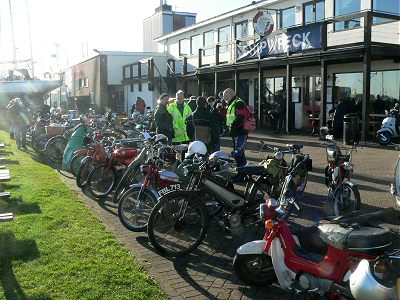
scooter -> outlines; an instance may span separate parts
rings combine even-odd
[[[392,138],[395,138],[400,136],[400,132],[399,125],[397,121],[397,119],[399,115],[399,106],[397,103],[395,107],[388,112],[387,110],[386,113],[387,117],[382,121],[381,130],[380,128],[377,132],[377,139],[379,144],[385,146],[390,142]]]
[[[260,205],[260,215],[265,222],[266,231],[264,239],[247,243],[238,248],[233,263],[236,274],[245,282],[254,285],[270,285],[277,280],[283,289],[296,294],[319,297],[326,296],[330,299],[382,300],[397,299],[396,291],[400,288],[399,283],[400,271],[400,251],[396,250],[391,253],[386,251],[392,246],[393,234],[390,230],[379,227],[373,227],[368,223],[373,219],[388,218],[392,215],[399,220],[399,213],[392,209],[383,210],[379,212],[355,216],[354,211],[348,218],[342,217],[318,226],[305,229],[304,234],[296,236],[292,234],[286,223],[294,207],[299,211],[293,186],[298,177],[296,167],[286,176],[284,186],[278,200],[270,198],[265,203]]]

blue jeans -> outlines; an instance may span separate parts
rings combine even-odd
[[[18,147],[26,147],[26,126],[24,125],[18,125],[14,123],[13,128],[14,132],[14,136],[16,143]]]
[[[232,153],[231,153],[236,162],[238,167],[239,167],[243,166],[247,164],[247,161],[245,155],[245,147],[247,139],[247,133],[246,135],[242,135],[235,137],[232,138],[233,144],[233,149]]]
[[[213,152],[220,151],[220,142],[219,141],[214,143],[213,144]]]

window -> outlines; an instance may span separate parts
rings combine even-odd
[[[383,115],[385,109],[389,109],[393,108],[394,104],[399,101],[400,97],[400,91],[398,83],[400,82],[400,70],[391,70],[387,71],[371,71],[371,96],[372,108],[375,113],[382,113]],[[375,101],[379,98],[384,101],[384,106],[375,104]]]
[[[131,78],[131,66],[125,66],[124,69],[124,79],[128,79]]]
[[[285,89],[285,77],[277,77],[275,78],[265,78],[264,81],[264,93],[266,102],[264,105],[264,112],[267,113],[267,111],[271,109],[275,109],[278,103],[279,97]]]
[[[209,32],[204,32],[203,37],[203,47],[208,47],[213,45],[214,43],[214,32],[212,31],[207,31]],[[205,56],[209,55],[213,55],[214,53],[214,49],[212,48],[208,49],[207,49],[203,52]]]
[[[352,100],[354,103],[356,99],[362,99],[363,91],[363,73],[341,73],[339,74],[334,74],[335,81],[334,79],[335,91],[333,98],[334,103],[335,105],[340,97],[344,101],[348,101]]]
[[[219,28],[218,31],[218,42],[221,43],[229,41],[231,38],[230,26],[224,26],[226,27]],[[224,46],[221,46],[220,49],[220,53],[226,52],[230,50],[230,46],[228,45]]]
[[[373,0],[372,7],[373,11],[387,13],[391,14],[398,15],[400,14],[400,4],[399,0]],[[389,19],[379,18],[374,17],[373,20],[374,24],[378,23],[382,23],[387,22],[392,20]]]
[[[78,89],[85,88],[87,88],[89,86],[88,82],[88,78],[86,77],[87,78],[82,78],[78,79],[77,86],[78,84]]]
[[[244,22],[236,23],[235,26],[235,39],[240,39],[248,37],[248,22],[246,21],[242,21]],[[245,42],[240,43],[243,45],[247,45],[249,43]]]
[[[316,22],[321,21],[325,18],[325,2],[323,1],[320,1],[316,2],[312,2],[303,4],[303,24],[308,24]]]
[[[130,92],[134,92],[134,85],[132,84],[130,84]]]
[[[181,56],[188,55],[188,44],[186,39],[181,39],[183,40],[179,40],[179,55]]]
[[[345,15],[357,12],[360,12],[361,8],[361,0],[335,0],[335,16],[338,16]],[[360,26],[360,18],[356,18],[358,19],[347,20],[347,21],[335,23],[335,30],[339,30],[355,28]]]
[[[285,28],[290,27],[295,25],[295,7],[291,7],[291,8],[284,9],[280,11],[280,28]]]
[[[199,54],[198,53],[198,49],[202,46],[201,45],[200,41],[201,43],[200,35],[195,35],[190,38],[190,54],[195,55]]]

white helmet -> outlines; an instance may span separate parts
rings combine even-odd
[[[210,160],[215,158],[216,159],[229,160],[229,158],[228,154],[222,151],[217,151],[213,153],[212,153],[209,158]]]
[[[194,141],[189,144],[187,153],[186,154],[186,158],[190,157],[195,154],[201,155],[205,155],[207,153],[207,149],[205,144],[203,142],[199,141]]]
[[[156,134],[153,138],[153,142],[155,143],[159,143],[159,142],[163,143],[163,144],[168,142],[168,137],[163,134]]]

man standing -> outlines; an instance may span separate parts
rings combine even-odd
[[[22,148],[26,149],[26,136],[27,126],[29,123],[29,118],[28,113],[26,108],[23,104],[20,98],[16,98],[12,100],[9,103],[6,108],[9,112],[12,125],[14,132],[14,136],[18,149]]]
[[[155,113],[155,117],[154,117],[156,125],[156,130],[157,134],[163,134],[168,137],[169,141],[170,142],[171,142],[174,136],[174,132],[172,124],[172,118],[171,114],[167,111],[167,106],[169,99],[169,95],[165,93],[161,94],[158,101],[158,105],[156,108]]]
[[[176,94],[176,100],[168,106],[168,111],[172,116],[173,125],[174,133],[174,137],[172,141],[174,143],[184,143],[189,142],[189,138],[187,134],[186,127],[186,122],[185,124],[186,119],[192,112],[192,111],[188,104],[184,102],[184,92],[180,89]]]
[[[238,167],[246,165],[247,161],[245,155],[245,146],[247,138],[247,132],[243,129],[243,124],[246,118],[246,109],[245,102],[241,99],[237,97],[235,91],[228,87],[223,93],[223,98],[228,104],[226,119],[226,124],[229,128],[230,135],[232,138],[233,144],[233,148],[232,155],[236,161]]]

